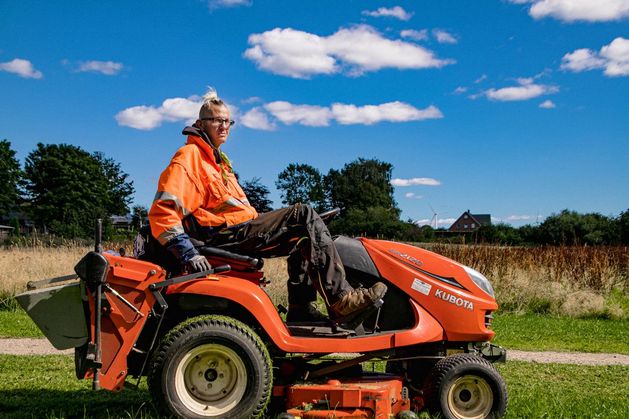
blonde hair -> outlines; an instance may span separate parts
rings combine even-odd
[[[203,102],[201,107],[199,111],[199,120],[213,116],[211,108],[213,106],[227,106],[222,99],[220,99],[217,92],[213,87],[209,87],[207,91],[202,98]]]

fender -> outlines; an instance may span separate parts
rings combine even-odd
[[[415,302],[411,301],[415,318],[415,325],[412,329],[359,337],[347,338],[316,338],[291,336],[288,329],[277,312],[269,296],[257,285],[247,280],[224,275],[213,275],[205,279],[173,285],[168,288],[166,295],[181,294],[193,294],[224,298],[240,305],[246,310],[257,320],[276,346],[287,353],[295,352],[308,353],[361,352],[366,352],[415,344],[419,342],[434,342],[443,340],[444,334],[441,325],[427,312]]]

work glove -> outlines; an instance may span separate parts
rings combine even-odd
[[[185,265],[189,273],[194,273],[208,270],[213,269],[211,265],[208,261],[203,255],[197,254],[188,260]]]

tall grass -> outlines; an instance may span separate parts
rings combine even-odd
[[[502,311],[512,312],[545,313],[578,317],[603,317],[625,319],[629,316],[627,289],[629,274],[629,247],[539,247],[533,248],[519,247],[475,246],[431,244],[423,247],[474,268],[487,276],[494,286]]]
[[[12,296],[26,290],[26,284],[30,281],[35,281],[74,273],[74,267],[81,257],[94,248],[88,240],[73,240],[42,238],[22,238],[10,244],[0,248],[0,309],[6,309],[13,310],[18,308],[17,304]],[[103,246],[107,249],[118,249],[124,246],[128,253],[131,249],[130,245],[123,243],[107,243]]]
[[[629,273],[629,247],[539,247],[535,248],[468,245],[427,244],[422,247],[474,268],[487,276],[495,288],[501,312],[554,314],[575,317],[598,317],[620,319],[629,319],[629,299],[627,292]],[[89,242],[67,241],[63,243],[48,243],[36,242],[14,244],[0,249],[0,307],[11,308],[10,302],[14,294],[25,290],[27,282],[73,273],[73,267],[84,254],[92,248]],[[264,275],[272,282],[265,288],[274,302],[286,305],[286,285],[287,275],[285,258],[265,259]],[[105,249],[118,249],[123,246],[130,254],[131,243],[105,243]]]

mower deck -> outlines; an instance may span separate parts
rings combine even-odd
[[[403,387],[402,378],[383,374],[360,377],[356,379],[338,380],[330,380],[324,383],[316,384],[299,384],[283,387],[274,387],[274,395],[282,395],[286,397],[288,409],[286,413],[298,418],[355,418],[392,417],[402,411],[409,410],[410,401]]]

